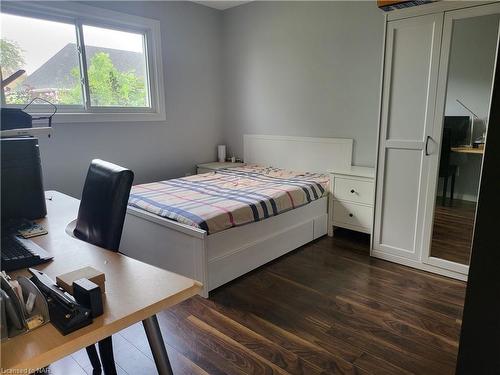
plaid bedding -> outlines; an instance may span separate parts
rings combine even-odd
[[[269,167],[249,165],[243,167],[222,169],[209,173],[134,186],[130,194],[129,205],[172,220],[202,229],[211,234],[233,227],[259,221],[309,203],[320,198],[326,194],[329,179],[327,175],[295,172]]]

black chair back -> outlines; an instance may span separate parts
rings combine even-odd
[[[80,204],[74,235],[78,238],[82,240],[113,251],[118,251],[131,187],[134,177],[134,173],[130,170],[111,163],[96,159],[92,161],[87,174]]]
[[[448,128],[443,128],[443,134],[441,147],[440,160],[439,173],[439,177],[445,177],[449,175],[450,158],[451,154],[452,138],[452,131]]]

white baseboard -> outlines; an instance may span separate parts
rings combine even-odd
[[[429,272],[459,280],[463,281],[467,281],[467,275],[460,273],[448,270],[442,268],[427,264],[417,261],[404,258],[394,255],[372,249],[371,252],[371,256],[381,259],[389,261],[407,266]]]

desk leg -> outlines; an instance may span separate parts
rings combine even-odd
[[[142,321],[146,334],[153,356],[159,375],[173,375],[173,373],[163,339],[161,333],[158,321],[156,315],[154,315]]]

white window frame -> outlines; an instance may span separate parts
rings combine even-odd
[[[89,107],[73,105],[58,106],[58,111],[53,120],[54,123],[121,122],[166,121],[164,80],[162,58],[160,21],[86,5],[68,2],[56,2],[52,4],[31,2],[4,2],[1,9],[3,13],[75,24],[77,26],[82,24],[130,32],[141,33],[145,35],[145,52],[148,75],[147,80],[149,91],[150,108],[126,107]],[[37,114],[45,113],[46,105],[31,106]],[[82,96],[84,104],[90,98],[83,92]],[[1,105],[7,107],[23,107],[18,105]],[[85,55],[79,54],[85,65]],[[77,32],[83,28],[76,27]]]

